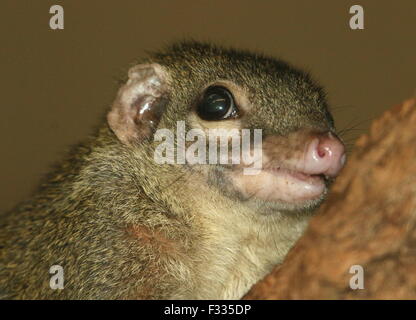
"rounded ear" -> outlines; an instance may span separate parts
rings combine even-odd
[[[158,124],[168,102],[168,74],[160,64],[141,64],[133,67],[128,71],[128,80],[118,91],[117,96],[107,117],[108,124],[121,142],[126,143],[138,142],[153,135],[155,129]]]

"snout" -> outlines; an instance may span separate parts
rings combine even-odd
[[[337,176],[344,165],[346,160],[346,156],[344,144],[335,135],[330,132],[319,135],[310,141],[305,152],[304,158],[297,163],[296,170],[300,171],[306,174],[313,175],[322,174],[329,177],[333,177]]]
[[[245,197],[254,197],[267,201],[274,201],[288,203],[301,206],[305,204],[309,206],[312,203],[316,204],[322,201],[327,185],[324,176],[331,178],[336,177],[344,165],[346,158],[345,147],[341,140],[334,134],[330,132],[312,132],[305,130],[300,130],[285,136],[270,135],[265,138],[262,145],[262,160],[263,166],[257,175],[244,175],[238,170],[233,171],[231,177],[235,188]]]

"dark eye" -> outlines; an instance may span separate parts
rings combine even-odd
[[[208,88],[205,92],[203,97],[197,108],[197,112],[200,118],[204,120],[220,120],[228,118],[234,115],[236,111],[234,100],[232,95],[226,88],[219,86],[213,86]]]

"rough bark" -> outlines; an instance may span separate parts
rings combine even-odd
[[[313,219],[304,235],[291,250],[284,262],[262,281],[255,285],[245,298],[250,299],[416,299],[416,99],[411,99],[395,107],[373,122],[369,132],[359,138],[344,170],[333,186],[331,195]],[[349,272],[352,265],[361,265],[364,272],[364,289],[350,289],[350,279],[356,275]]]

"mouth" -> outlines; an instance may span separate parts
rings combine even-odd
[[[327,178],[322,174],[308,174],[298,171],[288,169],[281,167],[263,168],[257,175],[244,175],[241,173],[234,173],[232,177],[235,186],[241,193],[247,197],[253,197],[267,201],[281,202],[293,204],[300,204],[308,201],[320,199],[326,190],[326,182]]]
[[[326,179],[325,175],[321,174],[309,174],[298,171],[288,169],[280,167],[273,167],[271,168],[265,168],[264,170],[279,177],[284,176],[292,177],[294,179],[299,180],[312,185],[325,180]]]
[[[272,174],[276,179],[282,180],[288,187],[294,187],[297,189],[296,192],[299,197],[303,199],[312,199],[320,196],[323,192],[325,188],[325,184],[326,178],[323,174],[308,174],[298,171],[287,169],[280,167],[274,167],[263,170],[268,174]]]

